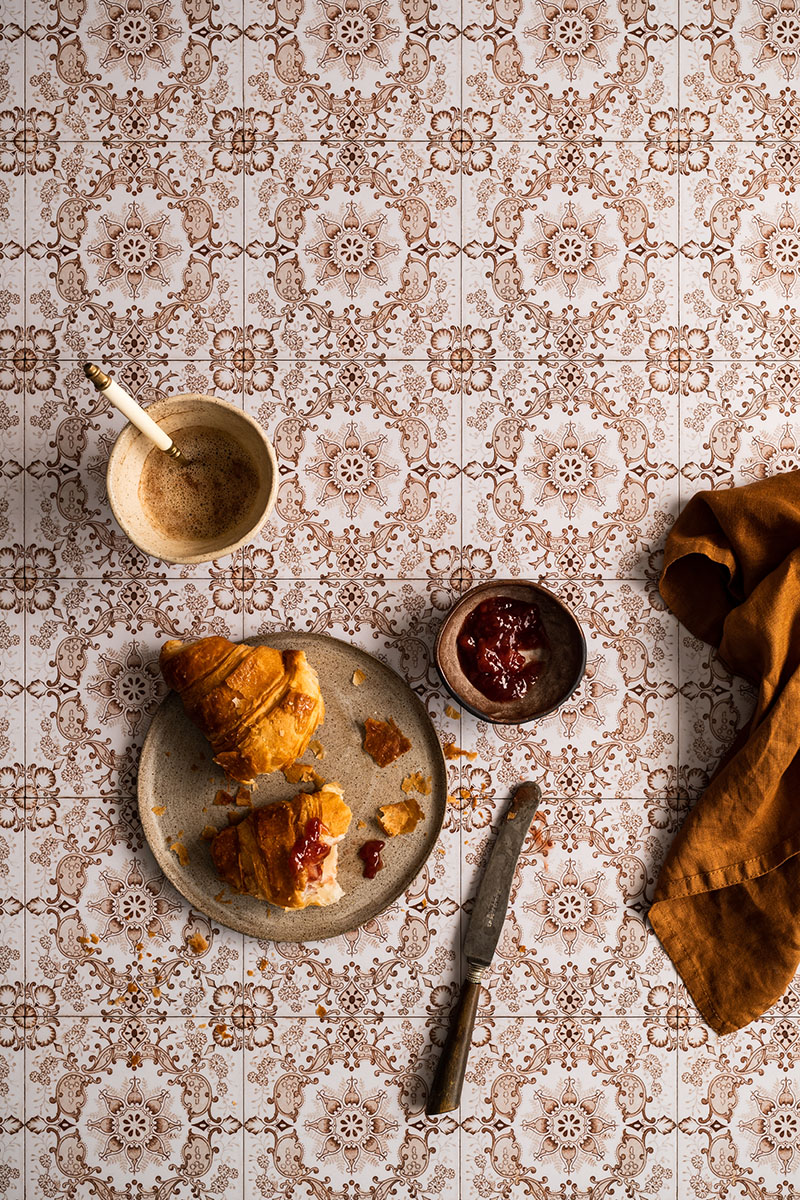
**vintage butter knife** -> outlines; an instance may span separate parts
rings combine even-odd
[[[450,1030],[430,1089],[426,1112],[430,1116],[458,1109],[480,992],[480,980],[492,961],[506,915],[515,868],[527,833],[541,799],[540,789],[535,783],[529,782],[518,787],[501,824],[476,896],[464,945],[464,952],[468,966],[458,1002],[451,1019]]]

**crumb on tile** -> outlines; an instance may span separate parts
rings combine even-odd
[[[187,943],[194,953],[199,955],[205,952],[209,947],[209,942],[201,933],[197,932],[188,936]]]
[[[445,706],[445,714],[449,717],[453,719],[461,719],[461,715],[460,711],[450,704]]]
[[[468,751],[456,745],[455,741],[447,741],[442,746],[443,752],[446,759],[452,760],[457,759],[460,755],[471,761],[477,759],[477,752]]]

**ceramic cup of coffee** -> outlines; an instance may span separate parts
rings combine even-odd
[[[208,395],[190,393],[167,397],[147,406],[147,412],[181,449],[182,459],[172,459],[129,423],[114,443],[107,467],[107,490],[113,514],[128,538],[142,551],[155,559],[178,564],[196,564],[226,557],[256,536],[274,505],[277,483],[277,464],[273,447],[259,424],[235,405]]]

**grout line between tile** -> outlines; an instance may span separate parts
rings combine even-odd
[[[352,357],[326,355],[298,354],[294,356],[276,355],[267,361],[277,366],[295,369],[305,366],[320,366],[333,369],[352,364],[368,368],[381,368],[394,364],[430,365],[430,357],[365,354]],[[585,369],[600,368],[613,365],[648,367],[653,360],[639,356],[618,357],[607,355],[587,355],[588,363],[580,358],[570,358],[555,353],[544,355],[529,355],[513,358],[496,355],[490,360],[493,364],[514,367],[537,367],[543,370],[569,364]],[[123,369],[134,364],[145,369],[170,366],[208,366],[215,361],[210,354],[192,357],[166,356],[162,358],[128,358],[116,354],[105,357],[104,361],[110,369]],[[796,364],[800,362],[800,354],[785,356],[774,353],[769,355],[729,358],[713,354],[703,360],[704,364],[731,367],[737,366],[768,369],[789,363]],[[61,355],[58,361],[65,367],[75,367],[83,363],[84,358]],[[464,396],[476,397],[481,394],[464,390]],[[98,352],[90,349],[89,354]]]
[[[677,1036],[675,1042],[675,1200],[680,1200],[680,1134],[678,1124],[680,1111],[678,1101],[680,1044]],[[675,301],[678,308],[676,326],[680,331],[681,305],[681,258],[680,247],[682,243],[681,198],[682,187],[679,175],[678,184],[678,269],[678,290],[676,290]],[[678,669],[678,704],[676,710],[675,755],[678,765],[676,772],[676,783],[680,777],[680,644],[682,639],[679,635],[676,662]],[[680,439],[681,413],[680,391],[678,391],[678,427],[675,432],[678,451],[678,513],[681,509],[680,484],[684,467],[681,456]],[[681,40],[679,36],[678,41],[678,111],[680,114],[681,88],[680,59]],[[686,0],[678,0],[678,26],[682,29],[681,8]],[[678,974],[673,963],[673,974],[676,986],[678,982]]]
[[[266,1017],[252,1017],[255,1025],[269,1025],[278,1021],[293,1022],[340,1023],[351,1022],[355,1018],[374,1024],[411,1021],[445,1025],[448,1019],[447,1013],[443,1011],[431,1014],[344,1014],[339,1016],[328,1013],[322,1019],[315,1013],[279,1012]],[[491,1020],[551,1023],[566,1020],[586,1024],[607,1021],[653,1022],[653,1017],[643,1013],[617,1013],[561,1014],[553,1016],[540,1016],[535,1014],[503,1013],[492,1012]],[[200,1019],[206,1022],[224,1020],[224,1014],[206,1012],[199,1009],[189,1014],[157,1013],[137,1013],[134,1020],[154,1023],[184,1023]],[[112,1013],[92,1010],[79,1013],[60,1010],[57,1019],[122,1024],[132,1019],[131,1014],[116,1011]],[[762,1016],[757,1019],[763,1022],[800,1021],[800,1016]]]
[[[476,134],[472,139],[472,145],[479,147],[485,145],[502,147],[515,145],[534,147],[538,149],[558,149],[566,145],[586,150],[597,149],[607,146],[628,146],[665,147],[669,143],[663,136],[619,138],[589,135],[572,139],[553,134],[538,139],[503,137],[483,138]],[[430,136],[394,137],[363,137],[346,138],[340,135],[321,136],[314,138],[256,135],[254,145],[301,146],[323,146],[338,147],[355,144],[365,148],[379,150],[386,146],[429,145]],[[157,134],[143,140],[114,134],[103,137],[81,139],[64,137],[57,133],[59,144],[64,146],[95,145],[109,150],[122,148],[134,144],[148,148],[157,149],[172,145],[212,146],[216,144],[211,137],[163,137]],[[702,138],[703,144],[713,146],[751,146],[758,149],[797,144],[798,138],[782,138],[776,134],[761,138]]]
[[[462,372],[459,383],[459,536],[460,540],[459,559],[459,572],[463,573],[464,563],[464,377]],[[459,941],[457,960],[458,968],[456,987],[460,988],[464,974],[463,938],[464,932],[463,858],[464,840],[463,820],[459,809],[458,819],[459,829],[459,919],[458,923]],[[464,330],[464,257],[462,252],[459,256],[459,292],[458,303],[459,329]],[[459,245],[463,247],[465,232],[464,209],[464,174],[462,170],[459,179]],[[463,1142],[462,1121],[458,1121],[458,1196],[463,1196]],[[464,71],[463,38],[459,38],[459,96],[460,110],[463,114]],[[459,794],[464,783],[463,776],[464,770],[463,759],[459,755],[458,764]],[[461,0],[459,11],[460,29],[464,27],[464,0]]]
[[[446,575],[406,576],[361,574],[357,575],[344,575],[333,572],[323,575],[275,576],[267,575],[262,576],[256,571],[255,576],[262,584],[311,582],[319,584],[356,581],[371,584],[403,584],[416,582],[440,585],[450,577]],[[542,573],[539,578],[552,584],[558,583],[587,586],[603,583],[651,582],[653,577],[648,575],[591,576],[579,577],[551,575]],[[56,573],[58,580],[66,582],[87,581],[129,580],[133,576],[121,569],[112,569],[101,575],[83,573],[74,575],[61,572]],[[160,571],[153,573],[153,578],[164,579],[173,582],[197,583],[203,581],[210,582],[216,578],[212,575],[171,575]],[[41,576],[47,580],[46,586],[52,586],[53,576]],[[148,573],[140,573],[134,577],[148,580]],[[0,579],[11,577],[0,571]]]
[[[23,640],[22,668],[23,700],[23,743],[21,756],[23,765],[23,794],[27,800],[28,778],[27,709],[28,703],[27,606],[23,604],[22,620]],[[22,934],[23,938],[21,971],[24,999],[28,999],[28,922],[27,821],[23,821],[23,869],[22,892],[23,911]],[[28,1050],[27,1039],[23,1037],[22,1048],[22,1117],[23,1123],[22,1196],[27,1197],[28,1158],[27,1153],[28,1090],[27,1083]],[[23,574],[26,570],[27,536],[27,470],[22,469],[22,518]],[[28,398],[26,372],[23,368],[22,418],[23,422],[23,469],[27,461]],[[28,331],[27,254],[23,254],[23,346],[27,347]],[[25,171],[23,182],[23,246],[28,246],[27,225],[29,173]],[[27,33],[23,37],[23,111],[28,114]],[[28,0],[23,1],[23,28],[28,31]]]
[[[242,250],[240,268],[241,291],[240,306],[241,348],[244,349],[247,340],[246,335],[245,316],[247,308],[246,287],[247,197],[246,174],[247,152],[242,158],[241,172],[242,200]],[[243,1044],[240,1065],[241,1074],[240,1117],[241,1121],[240,1146],[241,1200],[247,1200],[245,1138],[245,1124],[247,1117],[246,1073],[245,1069],[246,1051]],[[246,39],[243,33],[241,40],[241,112],[246,113],[245,46]],[[239,937],[241,995],[244,1003],[246,977],[245,973],[246,959],[244,934],[240,932]],[[240,402],[242,410],[246,411],[245,378],[242,372],[240,386]],[[240,583],[243,591],[244,577],[244,562],[240,557],[238,568]],[[245,637],[245,609],[243,604],[240,628],[242,642]],[[241,0],[241,29],[245,30],[245,0]]]

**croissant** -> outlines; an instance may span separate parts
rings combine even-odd
[[[232,643],[224,637],[213,636],[192,642],[166,641],[160,655],[160,667],[166,683],[181,695],[186,714],[208,738],[214,751],[214,759],[233,780],[251,785],[257,776],[287,767],[304,754],[314,733],[324,718],[324,706],[317,675],[303,652]]]
[[[211,843],[211,854],[219,876],[236,891],[246,893],[285,909],[300,909],[310,905],[327,906],[339,900],[344,892],[336,879],[338,852],[337,845],[348,829],[352,814],[337,783],[328,783],[315,793],[300,793],[289,801],[280,801],[253,809],[243,821],[221,830]]]

